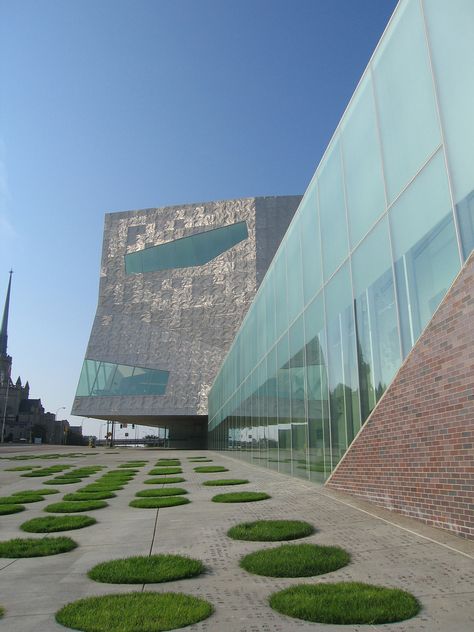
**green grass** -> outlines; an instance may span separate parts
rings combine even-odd
[[[35,496],[39,494],[39,495],[43,496],[53,494],[60,493],[60,491],[55,489],[50,489],[46,488],[46,489],[27,490],[16,492],[14,492],[10,495],[15,496],[22,496],[26,494],[29,495],[33,495]]]
[[[25,510],[25,506],[18,504],[9,504],[5,505],[0,505],[0,515],[6,515],[20,512]]]
[[[194,457],[188,457],[188,460],[191,461],[211,461],[213,460],[205,456],[196,456]]]
[[[179,460],[175,459],[160,459],[154,464],[157,466],[168,466],[172,467],[181,466],[181,462]]]
[[[51,516],[34,518],[21,524],[20,527],[23,531],[35,533],[47,533],[64,531],[82,528],[95,524],[97,522],[94,518],[87,516],[66,515],[62,516]]]
[[[271,498],[271,496],[266,493],[262,492],[236,492],[232,493],[226,493],[217,495],[212,498],[213,502],[229,503],[248,502],[259,501]]]
[[[35,495],[31,494],[27,494],[23,495],[17,494],[16,496],[12,496],[0,497],[0,505],[17,504],[23,504],[37,502],[45,499],[39,493]]]
[[[133,469],[142,467],[148,464],[148,462],[142,461],[140,462],[131,462],[118,465],[117,467],[127,469],[131,468]]]
[[[129,503],[130,506],[136,508],[142,508],[151,509],[169,507],[186,504],[190,502],[187,498],[184,498],[180,496],[170,496],[172,497],[154,498],[140,498],[133,500]]]
[[[187,479],[180,477],[171,477],[169,478],[154,478],[148,479],[143,482],[146,484],[175,484],[183,482]]]
[[[54,555],[72,550],[78,546],[76,542],[70,538],[66,537],[60,537],[52,538],[44,537],[46,538],[34,539],[28,538],[24,539],[18,538],[0,542],[0,557],[11,558],[41,557],[42,556]]]
[[[213,613],[213,606],[205,600],[181,593],[134,592],[127,594],[119,594],[85,598],[66,605],[56,613],[56,621],[64,626],[86,632],[161,632],[184,627],[208,618]]]
[[[90,500],[86,501],[65,501],[51,504],[46,506],[44,510],[51,513],[73,513],[94,510],[100,509],[108,506],[108,503],[102,500]]]
[[[69,465],[60,465],[56,466],[52,466],[45,468],[36,469],[21,475],[23,477],[44,477],[61,472],[73,466]]]
[[[17,471],[27,471],[32,470],[41,466],[18,466],[16,467],[10,468],[6,468],[4,471],[12,472]]]
[[[292,540],[312,535],[315,531],[314,527],[309,523],[301,521],[277,520],[260,520],[260,521],[241,523],[231,528],[226,534],[233,539],[249,541],[283,541]]]
[[[82,482],[82,478],[59,478],[58,477],[45,481],[43,481],[43,484],[48,485],[65,485],[74,484]]]
[[[76,501],[99,500],[103,500],[112,498],[116,497],[116,493],[106,491],[98,492],[82,492],[78,491],[79,492],[64,495],[63,498],[64,501]]]
[[[158,467],[160,468],[155,468],[149,471],[148,475],[165,475],[180,474],[184,471],[179,467]]]
[[[167,488],[163,489],[147,489],[139,491],[134,495],[137,497],[162,497],[182,495],[188,493],[186,489],[180,488]]]
[[[271,607],[280,613],[303,620],[320,623],[345,625],[368,624],[374,625],[402,621],[416,616],[421,611],[421,605],[413,595],[401,590],[355,582],[340,582],[328,584],[300,585],[291,587],[271,595],[269,602]]]
[[[209,480],[202,483],[203,485],[208,486],[220,486],[237,485],[246,484],[250,482],[245,479],[217,479],[215,480]]]
[[[260,550],[243,557],[240,562],[241,567],[254,574],[272,577],[310,577],[334,571],[347,565],[350,561],[350,555],[340,547],[322,546],[311,544],[284,544],[275,548]]]
[[[159,554],[150,556],[138,556],[104,562],[93,567],[87,574],[92,580],[105,583],[126,584],[132,584],[159,583],[193,577],[203,572],[204,566],[201,561],[178,555]]]
[[[0,617],[3,617],[4,613],[5,615],[5,610],[4,608],[0,606]]]
[[[194,471],[200,473],[208,473],[221,472],[230,471],[226,468],[222,466],[203,466],[201,467],[196,467],[195,466]]]
[[[95,493],[99,492],[112,493],[116,491],[123,490],[125,487],[118,485],[109,485],[95,484],[91,484],[77,490],[77,493]]]

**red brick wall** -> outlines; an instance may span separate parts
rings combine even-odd
[[[466,538],[474,538],[474,254],[472,254],[426,329],[334,473],[327,481],[328,486],[408,516],[419,519],[432,526],[446,529]]]

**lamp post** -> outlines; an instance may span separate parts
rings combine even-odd
[[[64,436],[63,435],[63,420],[61,420],[61,430],[60,441],[60,445],[64,444],[63,443]],[[59,411],[63,409],[65,410],[67,408],[64,406],[62,406],[58,408],[55,413],[55,418],[57,421],[57,416]]]

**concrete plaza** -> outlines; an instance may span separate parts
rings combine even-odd
[[[353,632],[365,630],[383,630],[388,632],[467,632],[474,629],[474,544],[419,523],[330,492],[313,484],[252,465],[219,453],[138,449],[103,449],[71,448],[23,446],[1,449],[0,473],[3,496],[21,490],[41,488],[45,478],[21,478],[22,472],[5,472],[6,468],[24,465],[72,464],[75,468],[93,464],[109,466],[103,472],[129,460],[142,459],[149,463],[110,501],[107,508],[85,513],[96,518],[98,524],[82,529],[54,534],[71,536],[80,546],[68,553],[47,557],[20,559],[0,558],[0,604],[7,610],[0,624],[5,632],[58,632],[66,629],[55,622],[54,613],[65,604],[87,596],[136,591],[182,592],[208,599],[215,608],[214,614],[203,622],[181,629],[199,632],[283,632],[300,631]],[[404,589],[411,592],[421,601],[423,609],[416,618],[396,624],[343,626],[312,624],[279,615],[268,606],[268,597],[273,592],[295,584],[337,581],[359,581]],[[353,561],[346,567],[323,576],[295,579],[268,578],[249,574],[239,567],[239,559],[246,553],[276,545],[269,543],[233,541],[226,536],[227,529],[236,523],[257,519],[300,519],[310,521],[318,531],[304,542],[341,546],[350,552]],[[203,560],[207,569],[205,574],[192,579],[143,586],[101,584],[88,579],[86,573],[96,563],[121,557],[162,552],[184,554]],[[180,458],[190,504],[157,510],[132,508],[128,505],[138,490],[151,487],[142,483],[159,457]],[[24,512],[0,517],[1,540],[19,537],[43,537],[39,534],[26,534],[18,528],[21,523],[34,517],[49,515],[42,510],[45,506],[62,498],[62,494],[55,494],[40,502],[27,504]],[[212,495],[231,490],[268,491],[272,499],[254,503],[230,504],[211,503]],[[214,459],[206,465],[225,465],[230,472],[214,474],[197,474],[187,457],[198,455]],[[251,483],[234,488],[202,486],[202,481],[222,477],[247,478]],[[16,454],[42,453],[64,453],[62,460],[11,461],[5,459]],[[57,487],[65,494],[84,486],[100,477],[99,473],[79,483]],[[71,460],[66,454],[80,451],[91,455]]]

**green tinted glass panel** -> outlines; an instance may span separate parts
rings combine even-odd
[[[307,304],[316,294],[322,286],[322,270],[321,247],[320,233],[318,217],[318,205],[316,184],[312,183],[307,191],[298,211],[300,219],[301,248],[303,263],[303,271],[302,269],[304,303]]]
[[[216,257],[234,246],[248,237],[246,222],[238,222],[238,223],[193,235],[125,255],[125,269],[127,274],[138,273],[144,273],[154,271],[202,265],[207,263]]]
[[[125,395],[164,395],[169,377],[169,371],[149,369],[85,359],[82,369],[76,396],[83,397],[118,396]]]

